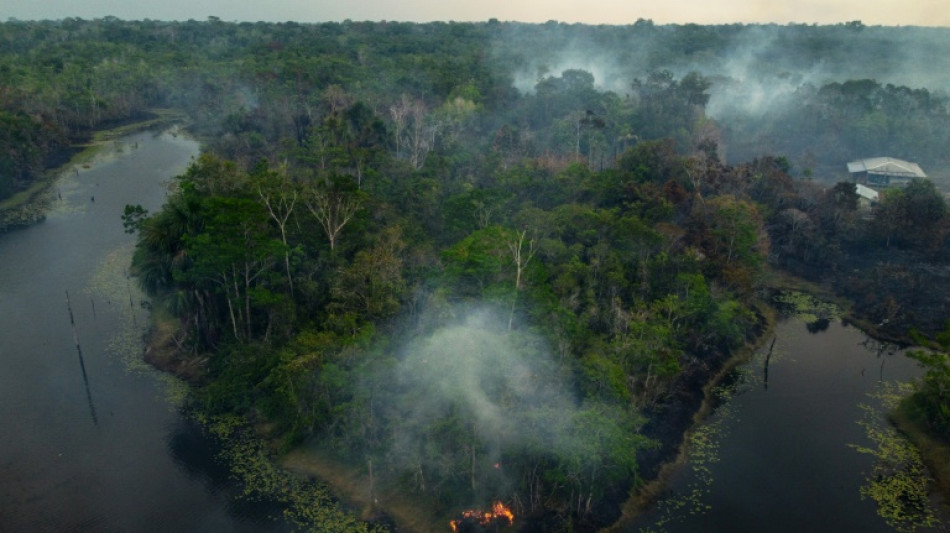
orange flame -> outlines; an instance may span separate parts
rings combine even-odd
[[[501,502],[495,502],[490,510],[486,511],[474,510],[467,510],[462,512],[462,518],[458,520],[453,520],[449,522],[453,532],[457,532],[459,524],[468,519],[475,520],[479,524],[486,527],[496,520],[501,519],[506,520],[508,525],[512,524],[514,520],[514,515],[512,511]]]

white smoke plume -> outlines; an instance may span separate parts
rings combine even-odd
[[[397,411],[400,422],[395,428],[397,447],[410,456],[425,448],[425,436],[417,433],[440,419],[459,417],[464,430],[497,450],[486,450],[491,457],[501,447],[521,446],[540,447],[556,450],[564,441],[555,428],[560,425],[551,421],[543,422],[537,419],[556,414],[561,420],[569,420],[576,408],[573,390],[551,357],[542,339],[530,333],[507,331],[505,314],[486,307],[456,310],[458,319],[411,340],[401,351],[401,357],[394,373],[396,395],[388,399],[389,407]]]

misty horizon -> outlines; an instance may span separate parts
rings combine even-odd
[[[863,2],[850,0],[816,3],[788,2],[780,3],[751,0],[710,2],[697,0],[667,4],[639,1],[620,4],[607,0],[579,3],[566,1],[548,2],[541,9],[537,4],[524,1],[505,2],[494,0],[479,2],[447,3],[428,0],[394,3],[366,0],[345,3],[322,1],[281,0],[262,5],[244,4],[236,5],[220,0],[189,2],[181,0],[150,4],[134,3],[117,4],[98,0],[79,3],[59,0],[41,3],[12,0],[0,11],[0,17],[27,20],[56,20],[69,17],[98,18],[113,16],[126,20],[203,20],[211,16],[227,21],[250,22],[269,22],[384,21],[431,22],[445,21],[480,22],[492,20],[544,23],[550,21],[599,25],[632,24],[639,20],[651,20],[658,24],[838,24],[862,20],[866,25],[950,27],[950,16],[944,6],[935,0]]]

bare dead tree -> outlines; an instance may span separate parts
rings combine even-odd
[[[278,226],[283,244],[285,248],[284,252],[285,266],[291,297],[294,298],[294,289],[289,260],[289,248],[286,231],[288,220],[293,211],[298,198],[297,191],[282,173],[280,181],[276,187],[269,187],[265,190],[262,186],[258,185],[258,192],[262,202],[270,217]]]
[[[391,105],[389,109],[391,117],[393,121],[393,133],[396,146],[396,156],[401,157],[403,146],[402,146],[409,113],[410,113],[411,102],[407,94],[403,94],[397,102]]]
[[[437,135],[443,126],[442,122],[430,113],[424,101],[411,99],[408,95],[403,94],[398,101],[390,106],[389,111],[393,122],[397,156],[401,156],[404,150],[411,165],[417,169],[422,167],[428,154],[435,146]]]
[[[339,233],[352,219],[362,207],[362,198],[357,194],[331,190],[322,190],[313,187],[307,193],[304,199],[305,206],[317,220],[327,235],[331,250],[334,251]]]
[[[517,238],[512,240],[507,243],[509,249],[512,255],[512,259],[516,267],[515,292],[509,317],[508,326],[509,332],[512,328],[513,318],[519,294],[522,288],[522,280],[524,272],[534,255],[535,251],[535,243],[534,239],[528,239],[527,246],[525,250],[525,243],[527,230],[523,230],[517,234]]]
[[[427,123],[427,110],[424,102],[415,100],[409,110],[412,121],[408,130],[410,155],[409,156],[410,162],[415,169],[421,169],[428,154],[434,146],[435,134],[435,126],[431,125]]]
[[[346,92],[340,85],[332,84],[325,89],[321,95],[321,101],[326,105],[331,115],[340,112],[354,103],[355,99],[352,95]]]

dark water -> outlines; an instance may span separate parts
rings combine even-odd
[[[873,446],[859,422],[865,414],[858,404],[875,405],[875,400],[867,395],[880,389],[881,382],[910,381],[921,373],[915,362],[893,347],[877,343],[858,330],[833,321],[822,331],[810,332],[801,320],[789,319],[777,326],[776,340],[766,376],[765,363],[767,349],[739,372],[735,390],[703,428],[708,439],[673,478],[668,495],[631,530],[636,531],[703,532],[873,532],[895,531],[877,515],[876,504],[870,499],[862,500],[860,490],[874,464],[874,457],[857,452],[851,445]]]
[[[194,424],[182,417],[174,405],[176,387],[171,380],[141,363],[141,337],[147,314],[127,272],[133,237],[124,233],[120,218],[125,203],[139,203],[154,212],[163,202],[168,178],[182,172],[199,147],[178,135],[143,133],[121,139],[88,167],[66,173],[54,187],[52,209],[42,224],[0,235],[0,467],[0,531],[264,531],[284,529],[268,520],[266,509],[236,500],[227,472],[214,462],[215,448]],[[66,301],[67,290],[75,322],[75,338]]]

